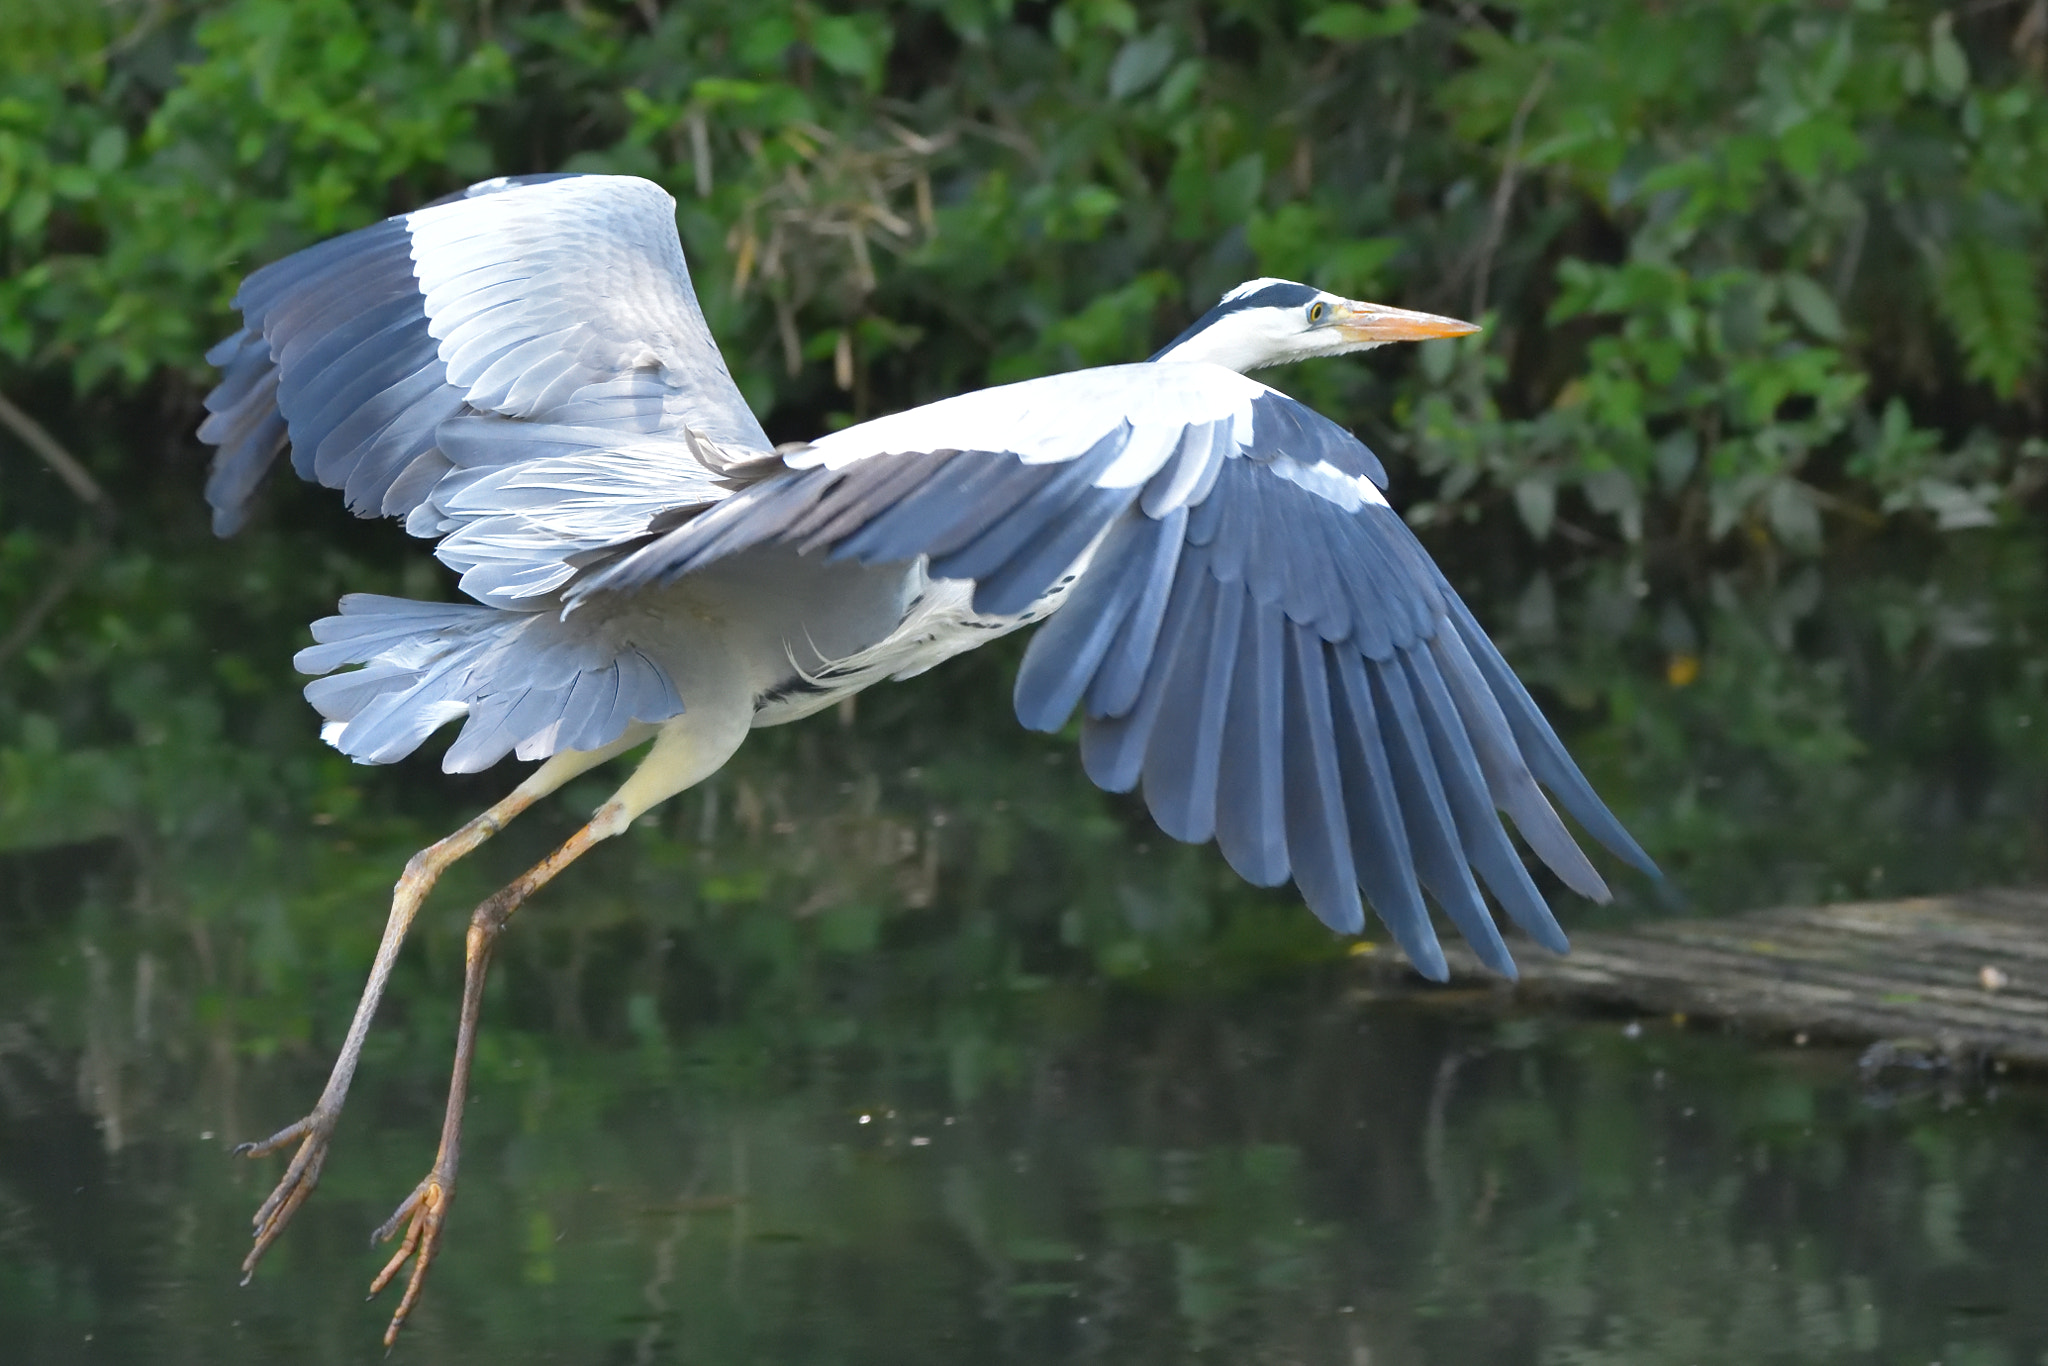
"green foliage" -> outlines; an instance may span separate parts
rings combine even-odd
[[[1936,292],[1942,313],[1965,351],[1969,376],[1987,382],[2002,392],[2011,392],[2038,368],[2041,350],[2041,308],[2038,290],[2039,254],[2025,247],[1975,239],[1955,243],[1942,265]]]
[[[492,42],[471,42],[431,7],[359,6],[340,0],[212,6],[156,29],[157,10],[106,9],[117,33],[67,32],[45,49],[40,70],[12,75],[0,104],[0,255],[9,271],[0,288],[0,349],[27,367],[62,364],[82,390],[117,375],[133,385],[169,369],[196,374],[195,356],[215,339],[236,279],[260,259],[380,217],[400,184],[487,173],[492,156],[473,134],[479,105],[512,87],[505,51]]]
[[[2025,435],[2041,336],[2036,257],[2048,178],[2042,35],[2014,17],[1911,5],[1814,8],[1782,0],[1656,10],[1537,0],[1473,12],[1399,3],[1180,5],[1081,0],[1023,12],[997,0],[831,8],[808,1],[473,6],[453,0],[249,0],[93,6],[0,0],[0,344],[19,387],[114,492],[122,531],[7,669],[0,705],[0,847],[155,831],[149,847],[227,848],[268,802],[336,817],[384,780],[330,764],[312,744],[285,660],[300,628],[347,588],[446,592],[437,570],[392,529],[352,527],[312,491],[278,488],[252,531],[223,547],[204,537],[190,433],[204,345],[232,326],[231,290],[259,262],[489,174],[572,167],[645,173],[671,187],[708,314],[772,431],[794,437],[968,385],[1141,356],[1231,283],[1266,272],[1489,321],[1483,335],[1289,371],[1282,380],[1389,449],[1413,519],[1447,529],[1516,520],[1537,538],[1751,549],[1809,551],[1836,529],[1903,518],[1954,531],[1997,523],[2048,474],[2048,445]],[[1186,922],[1121,903],[1049,911],[1063,941],[1122,976],[1238,934],[1249,958],[1287,961],[1299,947],[1215,906],[1193,864]],[[66,559],[67,495],[6,443],[0,622],[27,615]],[[1854,782],[1857,714],[1822,707],[1743,743]],[[1773,636],[1749,670],[1761,698],[1839,688]],[[1573,698],[1632,716],[1643,671],[1608,655],[1609,681]],[[1752,640],[1740,614],[1693,605],[1695,637]],[[1105,808],[1052,806],[1039,828],[1082,840]],[[753,867],[704,871],[706,886],[778,896]],[[1637,790],[1658,793],[1684,762],[1674,747]],[[1016,858],[1012,837],[989,835],[988,859]]]
[[[1799,550],[1819,544],[1828,509],[1919,514],[1961,497],[1990,516],[2031,487],[2014,434],[2035,401],[2042,357],[2041,246],[2048,195],[2048,46],[2024,9],[1862,4],[1818,10],[1794,0],[1667,9],[1524,0],[1488,9],[1267,0],[1219,8],[1075,0],[1025,14],[998,0],[914,0],[836,10],[806,0],[690,5],[253,0],[91,7],[9,0],[0,12],[9,64],[0,103],[0,342],[23,383],[205,383],[198,352],[226,326],[233,283],[254,264],[489,174],[569,167],[648,174],[675,189],[700,288],[747,392],[796,435],[972,383],[1139,356],[1224,287],[1261,271],[1447,311],[1485,311],[1492,329],[1451,367],[1409,364],[1304,378],[1311,395],[1406,454],[1434,486],[1420,520],[1466,519],[1499,502],[1543,538],[1559,520],[1699,546],[1741,530]],[[1909,462],[1857,458],[1895,399],[1924,439]],[[1967,448],[1977,483],[1927,499],[1948,455]]]
[[[1454,509],[1474,486],[1508,486],[1532,532],[1547,533],[1559,490],[1574,489],[1631,542],[1653,532],[1715,542],[1740,527],[1798,550],[1819,546],[1823,509],[1875,495],[1883,513],[1931,506],[1910,490],[1934,480],[1936,507],[1964,498],[1987,513],[2017,488],[2021,443],[1994,435],[2018,414],[1990,399],[2029,401],[2040,363],[2040,241],[2048,120],[2043,120],[2038,35],[2018,34],[2021,65],[2000,49],[1973,70],[1948,12],[1863,5],[1825,13],[1791,4],[1608,10],[1597,24],[1575,3],[1520,4],[1511,33],[1478,28],[1463,39],[1476,63],[1447,86],[1441,101],[1459,134],[1500,143],[1550,203],[1528,216],[1529,252],[1549,255],[1543,323],[1578,341],[1541,366],[1486,367],[1492,348],[1467,347],[1414,407],[1416,453]],[[1861,459],[1876,410],[1931,420],[1910,461]],[[1987,491],[1965,493],[1944,477],[1950,450],[1991,451]],[[1598,254],[1582,248],[1590,218],[1620,239]],[[1509,330],[1537,325],[1509,311],[1498,321]],[[1954,370],[1986,384],[1972,397]]]

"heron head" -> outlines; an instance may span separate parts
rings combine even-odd
[[[1342,298],[1301,284],[1266,277],[1237,286],[1152,359],[1159,362],[1210,362],[1241,372],[1310,358],[1359,351],[1390,342],[1461,336],[1481,330],[1474,324],[1446,317]]]

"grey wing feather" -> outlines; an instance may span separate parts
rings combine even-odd
[[[1561,953],[1568,947],[1565,936],[1520,859],[1514,851],[1495,812],[1497,802],[1475,753],[1465,716],[1454,705],[1429,649],[1416,649],[1404,655],[1434,765],[1442,781],[1466,859],[1496,899],[1522,929],[1550,950]],[[1606,888],[1594,874],[1592,895],[1605,900]],[[1591,871],[1581,853],[1577,861]]]
[[[1144,752],[1142,774],[1148,790],[1160,796],[1151,809],[1162,830],[1174,838],[1193,843],[1208,842],[1216,833],[1222,748],[1242,629],[1242,594],[1209,580],[1196,580],[1180,644],[1179,667],[1162,683],[1157,724],[1163,733],[1183,736],[1184,744],[1151,746]]]
[[[1487,687],[1508,718],[1515,744],[1530,774],[1564,804],[1566,810],[1612,852],[1648,875],[1659,876],[1655,863],[1599,799],[1525,689],[1462,601],[1453,596],[1450,601],[1452,623]]]
[[[488,182],[433,205],[308,248],[251,274],[236,297],[245,327],[208,354],[224,371],[199,434],[219,448],[207,489],[219,534],[244,523],[255,491],[287,442],[298,474],[338,490],[358,515],[403,517],[415,535],[467,534],[446,556],[480,598],[501,603],[552,592],[574,571],[564,560],[601,544],[627,543],[647,530],[650,500],[695,507],[723,495],[681,439],[687,429],[724,448],[763,452],[769,443],[730,378],[697,304],[675,228],[673,200],[656,185],[633,177],[549,176]],[[577,507],[572,526],[539,524],[532,514],[551,488]],[[476,478],[477,465],[523,460],[546,465],[525,480]],[[653,479],[632,478],[634,462],[652,450],[663,466]],[[571,431],[524,440],[515,433],[522,421]],[[607,498],[601,477],[628,473],[616,499]],[[578,447],[573,460],[550,456],[566,443]],[[485,440],[504,447],[488,457],[475,450]]]
[[[1332,695],[1335,684],[1327,655],[1328,645],[1315,630],[1290,622],[1286,625],[1285,772],[1285,821],[1292,874],[1306,901],[1323,908],[1324,921],[1353,934],[1363,928],[1364,919],[1350,829],[1350,805],[1345,792]]]
[[[718,442],[761,449],[769,444],[732,382],[697,304],[675,227],[673,199],[656,185],[633,177],[572,176],[406,214],[415,278],[451,384],[463,390],[470,407],[521,417],[551,417],[584,389],[626,383],[643,402],[631,418],[656,429],[694,426]]]
[[[1290,869],[1284,790],[1283,745],[1288,718],[1282,710],[1283,650],[1283,617],[1248,603],[1241,616],[1228,701],[1225,706],[1216,795],[1216,840],[1228,863],[1254,885],[1275,886],[1288,880]],[[1241,593],[1234,585],[1219,585],[1222,594]]]
[[[1178,507],[1158,520],[1126,511],[1103,543],[1064,609],[1052,616],[1038,634],[1050,638],[1046,646],[1033,652],[1034,667],[1019,673],[1014,702],[1020,721],[1033,730],[1058,730],[1086,694],[1103,714],[1121,714],[1133,703],[1164,618],[1173,572],[1184,543],[1187,509]]]
[[[1410,852],[1419,881],[1448,915],[1485,965],[1507,977],[1516,975],[1512,959],[1480,893],[1469,862],[1461,849],[1455,821],[1411,691],[1401,655],[1392,660],[1372,663],[1367,670],[1381,718],[1393,782],[1411,838]]]
[[[936,578],[963,577],[948,561],[969,559],[984,572],[974,597],[977,612],[1019,612],[1036,600],[1130,501],[1132,491],[1075,487],[1071,466],[1021,464],[1011,452],[952,450],[936,461],[925,452],[906,458],[930,469],[930,476],[885,504],[876,496],[878,489],[898,486],[899,463],[877,459],[841,472],[824,468],[785,473],[745,488],[696,519],[570,586],[571,601],[672,580],[757,545],[784,542],[805,553],[821,549],[831,558],[870,564],[915,560],[935,541],[954,552],[932,556],[931,573]],[[1057,525],[1031,495],[1049,488],[1066,488],[1075,496],[1059,504]],[[1118,458],[1119,447],[1094,449],[1089,459],[1098,468]],[[857,520],[856,511],[873,509],[865,520]]]
[[[213,528],[217,535],[231,535],[245,523],[250,503],[287,441],[286,422],[276,403],[277,372],[262,336],[243,329],[207,352],[207,360],[225,371],[223,380],[205,400],[209,413],[199,429],[199,437],[217,447],[204,494],[213,510]]]
[[[925,558],[933,577],[972,580],[977,611],[1015,613],[1081,564],[1071,596],[1031,643],[1016,682],[1016,712],[1033,729],[1056,730],[1081,709],[1084,763],[1092,780],[1114,791],[1139,786],[1160,828],[1181,840],[1214,840],[1246,880],[1269,886],[1292,878],[1310,907],[1339,931],[1362,926],[1361,890],[1421,971],[1441,977],[1446,967],[1420,895],[1426,889],[1490,966],[1511,976],[1515,968],[1480,888],[1543,945],[1561,950],[1565,938],[1501,823],[1505,812],[1536,854],[1577,891],[1604,900],[1608,890],[1542,792],[1547,786],[1601,843],[1654,874],[1654,867],[1614,820],[1383,493],[1380,462],[1348,432],[1282,395],[1215,367],[1162,365],[1084,372],[966,396],[833,434],[768,478],[572,586],[571,600],[675,578],[764,542],[867,563]]]
[[[682,510],[708,506],[726,496],[728,489],[701,464],[688,440],[664,435],[630,436],[600,428],[526,422],[476,414],[443,424],[440,440],[451,467],[415,515],[441,537],[434,554],[461,575],[462,590],[483,602],[512,607],[557,592],[581,570],[587,556],[621,545]]]
[[[1606,810],[1457,597],[1392,510],[1330,477],[1342,467],[1323,449],[1254,450],[1226,460],[1208,498],[1187,513],[1185,548],[1167,567],[1174,597],[1136,696],[1092,687],[1107,675],[1108,649],[1091,671],[1078,645],[1104,637],[1139,594],[1093,590],[1088,578],[1027,652],[1018,680],[1019,718],[1041,729],[1057,729],[1077,703],[1084,710],[1084,752],[1091,778],[1112,789],[1142,785],[1147,803],[1168,834],[1202,839],[1211,815],[1226,859],[1254,883],[1293,878],[1311,908],[1338,930],[1357,929],[1359,888],[1421,971],[1441,977],[1444,963],[1417,893],[1426,887],[1491,968],[1512,976],[1513,963],[1479,892],[1482,881],[1512,918],[1547,947],[1562,949],[1565,939],[1501,826],[1499,811],[1514,821],[1534,851],[1577,891],[1604,900],[1608,891],[1537,786],[1540,779],[1613,852],[1654,873],[1654,867]],[[1284,424],[1295,440],[1312,426]]]
[[[1368,661],[1354,652],[1330,645],[1332,717],[1337,741],[1354,866],[1364,895],[1418,970],[1433,980],[1444,980],[1449,971],[1424,902],[1412,852],[1412,840],[1387,752],[1385,731],[1367,672]]]

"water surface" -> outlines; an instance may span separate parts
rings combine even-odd
[[[2028,1079],[1974,1070],[1865,1074],[1854,1049],[1657,1020],[1529,1014],[1500,993],[1422,990],[1385,959],[1326,936],[1287,894],[1244,889],[1213,855],[1160,840],[1133,804],[1089,789],[1063,740],[1022,735],[1006,717],[1008,654],[863,696],[858,711],[760,735],[730,771],[590,857],[521,913],[494,978],[451,1242],[398,1356],[427,1362],[1232,1361],[1387,1363],[2048,1363],[2048,1096]],[[231,1162],[225,1148],[295,1117],[319,1090],[405,855],[498,794],[503,775],[448,782],[427,761],[377,773],[340,766],[313,744],[311,721],[201,648],[163,647],[129,733],[16,769],[0,829],[0,1326],[11,1361],[374,1361],[389,1303],[363,1305],[374,1228],[430,1162],[452,1033],[465,908],[560,839],[606,790],[595,776],[538,810],[450,877],[401,965],[320,1191],[248,1289],[234,1284],[249,1214],[279,1165]],[[1664,574],[1623,560],[1549,572],[1465,562],[1463,578],[1613,804],[1671,871],[1692,912],[2041,878],[2048,705],[2040,546],[2006,534],[1849,550],[1823,566]],[[1559,901],[1568,927],[1669,912],[1617,869],[1614,909]]]

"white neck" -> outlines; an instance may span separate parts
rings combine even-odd
[[[1156,358],[1161,363],[1208,362],[1242,373],[1291,359],[1292,343],[1299,342],[1299,327],[1278,315],[1277,310],[1254,309],[1224,315],[1211,325]]]

